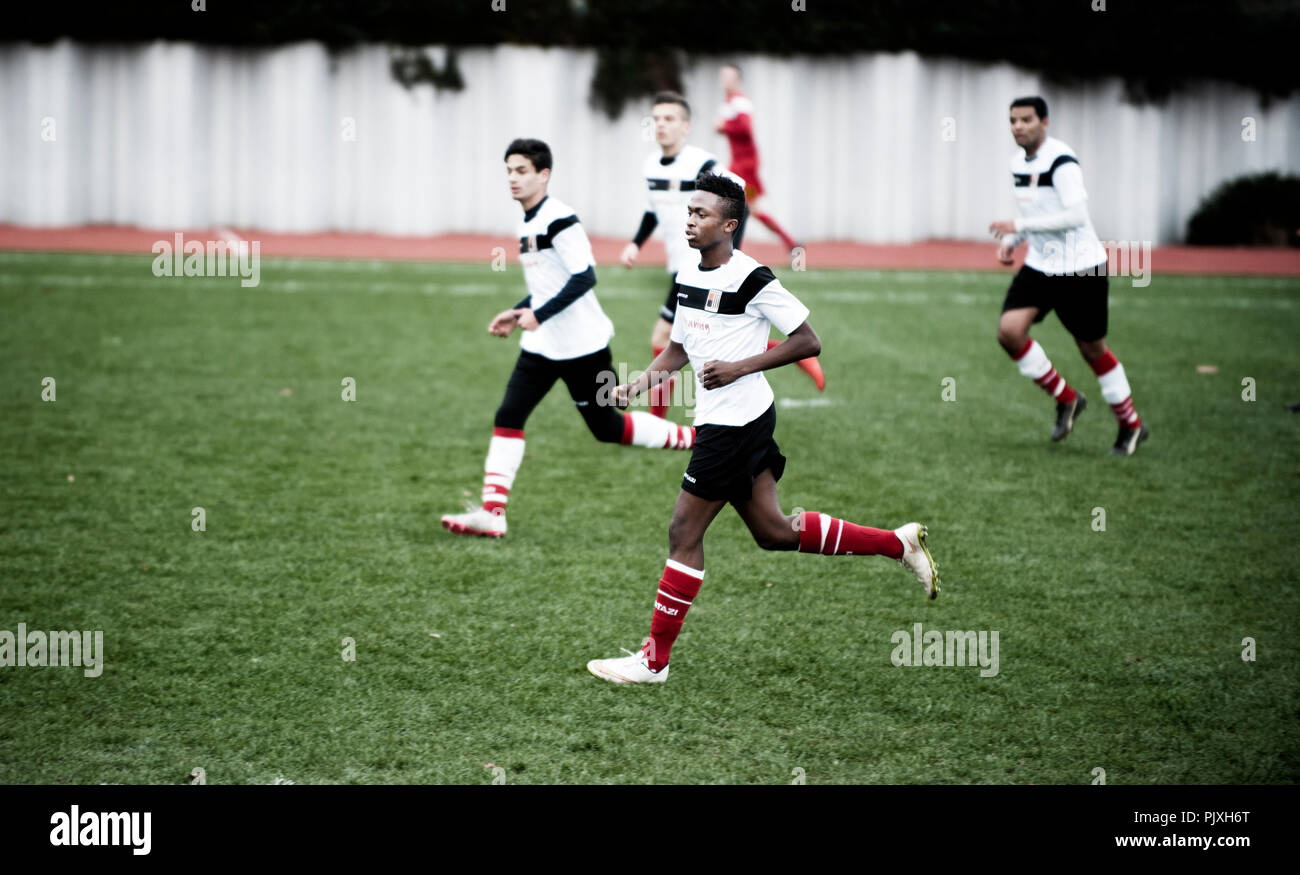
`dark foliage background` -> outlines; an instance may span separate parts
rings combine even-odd
[[[242,45],[268,45],[315,39],[335,48],[376,41],[408,46],[438,45],[467,46],[513,43],[600,47],[601,53],[592,91],[594,103],[615,114],[626,100],[672,82],[692,54],[740,52],[825,55],[904,50],[990,62],[1005,61],[1041,71],[1059,83],[1116,75],[1125,79],[1132,101],[1159,100],[1190,79],[1213,78],[1251,86],[1267,99],[1291,93],[1300,77],[1293,53],[1300,42],[1300,2],[1292,0],[1069,0],[1035,3],[1018,0],[873,0],[805,0],[806,11],[792,11],[790,0],[663,0],[639,3],[622,0],[504,0],[505,11],[494,11],[492,0],[379,0],[363,3],[323,0],[269,3],[240,0],[205,0],[206,11],[195,12],[187,0],[142,3],[42,4],[0,20],[0,40],[46,42],[66,37],[84,41],[138,42],[159,39]],[[428,80],[442,87],[456,87],[457,77],[436,72]]]
[[[1274,171],[1240,177],[1223,183],[1206,197],[1188,222],[1187,243],[1191,245],[1262,245],[1300,247],[1300,177],[1280,175]]]

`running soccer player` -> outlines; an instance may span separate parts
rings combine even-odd
[[[1041,96],[1014,99],[1010,106],[1010,125],[1014,140],[1020,148],[1011,159],[1012,180],[1021,218],[993,221],[988,230],[1001,238],[996,257],[1002,264],[1012,264],[1015,247],[1028,238],[1029,252],[1006,295],[999,323],[997,339],[1024,374],[1056,400],[1057,419],[1050,440],[1059,441],[1069,435],[1088,401],[1055,370],[1041,345],[1027,334],[1054,309],[1098,378],[1104,399],[1109,403],[1120,426],[1111,453],[1129,457],[1150,434],[1136,412],[1124,368],[1107,345],[1108,305],[1107,253],[1091,224],[1081,168],[1070,146],[1048,135],[1048,107]]]
[[[529,415],[558,380],[562,380],[591,433],[600,441],[653,448],[687,450],[693,445],[695,430],[642,412],[620,413],[600,391],[612,389],[612,360],[608,344],[615,331],[595,296],[594,260],[588,239],[573,210],[547,193],[552,164],[550,148],[538,139],[516,139],[506,148],[505,160],[511,195],[524,210],[519,228],[520,258],[529,294],[517,305],[494,316],[487,330],[503,339],[521,327],[521,351],[496,414],[486,460],[481,506],[441,517],[443,527],[456,534],[501,537],[507,533],[505,507],[525,449],[524,425]]]
[[[623,249],[619,259],[627,268],[633,266],[641,248],[657,227],[661,227],[667,256],[667,268],[671,276],[667,299],[661,308],[651,337],[652,359],[667,346],[678,301],[675,280],[678,271],[698,258],[688,245],[684,235],[684,228],[687,206],[694,191],[696,177],[715,168],[718,159],[707,151],[686,143],[691,127],[691,112],[687,100],[679,93],[664,90],[653,97],[652,116],[659,150],[648,155],[643,165],[649,200],[636,235]],[[674,378],[649,392],[650,412],[660,418],[667,414]],[[825,378],[820,365],[815,358],[799,364],[811,375],[820,390],[824,388]],[[739,248],[743,237],[745,217],[741,218],[732,246]],[[743,179],[737,177],[735,181],[743,185]]]
[[[691,246],[700,251],[700,265],[684,268],[678,275],[679,305],[668,347],[635,382],[614,388],[615,402],[625,404],[690,361],[697,381],[696,440],[669,527],[670,554],[658,588],[648,638],[640,651],[620,658],[590,660],[587,667],[596,676],[615,683],[657,683],[667,680],[671,648],[703,581],[703,537],[710,524],[726,503],[731,503],[763,550],[790,550],[827,555],[886,555],[904,564],[932,599],[940,592],[937,570],[928,550],[926,527],[913,521],[893,530],[870,528],[814,512],[786,516],[781,511],[777,488],[786,460],[773,438],[776,415],[773,394],[762,372],[819,352],[821,342],[807,321],[808,309],[781,285],[769,269],[730,245],[744,207],[744,191],[728,178],[706,173],[698,179],[684,230]],[[772,325],[789,338],[774,349],[764,349]]]
[[[746,180],[745,192],[749,208],[755,217],[780,237],[785,247],[793,253],[800,246],[760,205],[764,190],[758,174],[759,161],[752,120],[753,104],[741,91],[741,69],[733,64],[726,64],[720,68],[720,81],[725,97],[720,116],[715,121],[715,129],[727,137],[732,155],[730,171]]]

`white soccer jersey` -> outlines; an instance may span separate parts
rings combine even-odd
[[[698,263],[683,268],[677,275],[678,305],[670,339],[683,345],[696,375],[695,424],[745,425],[764,413],[773,402],[774,395],[762,371],[744,376],[729,385],[711,390],[702,387],[698,374],[706,363],[713,360],[733,362],[766,352],[771,324],[787,336],[807,320],[810,311],[777,280],[771,270],[737,249],[726,264],[711,270],[702,270]]]
[[[698,261],[698,255],[691,250],[684,235],[688,204],[695,191],[695,179],[701,172],[708,171],[730,177],[744,189],[744,180],[724,169],[714,155],[703,149],[686,144],[672,159],[665,159],[660,151],[649,155],[643,165],[649,199],[647,210],[655,214],[666,247],[668,272],[675,273],[693,261]]]
[[[1106,250],[1102,247],[1087,212],[1087,196],[1080,167],[1072,149],[1066,143],[1047,136],[1032,159],[1026,159],[1024,150],[1017,150],[1010,163],[1015,195],[1021,216],[1017,223],[1017,238],[1029,237],[1029,250],[1024,264],[1043,273],[1055,275],[1085,272],[1107,260]],[[1034,229],[1035,219],[1062,213],[1074,208],[1082,222],[1071,227],[1042,230]]]
[[[546,196],[540,203],[526,212],[519,226],[520,259],[530,297],[529,306],[535,311],[557,294],[575,273],[581,273],[595,264],[590,243],[573,210],[554,197]],[[594,353],[607,346],[614,333],[613,325],[600,306],[593,288],[532,331],[521,331],[521,349],[556,360],[566,360]]]

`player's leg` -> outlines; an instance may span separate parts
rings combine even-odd
[[[550,359],[527,352],[521,352],[507,385],[502,401],[495,414],[493,431],[485,461],[481,507],[468,509],[466,513],[442,515],[441,523],[447,530],[457,534],[499,537],[506,533],[505,511],[511,488],[524,454],[524,425],[528,417],[559,377],[559,368]]]
[[[754,434],[775,421],[774,407],[760,420],[745,426],[701,425],[669,526],[669,556],[659,585],[652,615],[651,634],[639,652],[623,658],[592,660],[586,666],[597,677],[617,683],[657,683],[666,680],[670,651],[687,612],[699,590],[704,576],[703,553],[703,534],[731,496],[738,493],[739,478],[746,478]]]
[[[671,278],[667,297],[660,310],[659,317],[652,332],[652,360],[656,357],[668,346],[678,301],[677,294],[676,273]],[[662,418],[666,416],[667,410],[671,403],[672,392],[677,376],[675,375],[668,380],[649,391],[650,414]]]
[[[1028,336],[1031,325],[1042,320],[1051,309],[1050,283],[1062,278],[1050,278],[1031,268],[1023,267],[1013,281],[1005,299],[998,327],[997,337],[1000,344],[1016,364],[1022,374],[1032,380],[1057,402],[1057,417],[1051,440],[1059,441],[1071,432],[1075,418],[1086,406],[1086,399],[1075,391],[1055,369],[1040,344]]]
[[[796,360],[796,365],[812,379],[819,392],[824,391],[826,380],[824,372],[817,356]],[[769,350],[784,342],[770,337],[767,344]]]
[[[754,216],[777,235],[788,250],[792,251],[800,247],[798,242],[784,230],[780,224],[768,213],[762,208],[763,190],[756,178],[751,182],[749,177],[745,177],[748,184],[746,188],[747,202]]]
[[[649,636],[639,652],[620,658],[591,660],[587,665],[589,671],[598,677],[616,683],[658,683],[666,680],[671,649],[682,627],[687,613],[701,587],[703,578],[703,534],[725,504],[726,500],[702,498],[683,489],[679,495],[669,527],[669,556],[656,592]]]
[[[682,426],[641,411],[620,412],[611,404],[610,391],[618,380],[612,368],[611,350],[607,347],[595,353],[562,363],[560,374],[576,407],[593,435],[600,441],[660,449],[688,450],[694,445],[695,429],[691,426]]]
[[[1111,452],[1116,455],[1132,455],[1149,435],[1149,428],[1144,424],[1134,408],[1131,389],[1123,366],[1109,348],[1104,337],[1108,329],[1108,277],[1102,273],[1098,275],[1083,275],[1071,278],[1071,282],[1079,288],[1056,308],[1061,321],[1074,337],[1082,355],[1098,377],[1103,397],[1111,407],[1118,422],[1119,431]]]
[[[752,494],[748,501],[732,502],[759,546],[766,550],[789,550],[826,555],[883,555],[897,561],[914,574],[929,598],[935,598],[940,590],[937,568],[928,550],[926,527],[918,523],[909,523],[894,530],[863,526],[819,512],[803,512],[792,515],[783,514],[780,507],[776,476],[771,468],[765,468],[754,480]]]

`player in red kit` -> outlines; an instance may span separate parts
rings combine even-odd
[[[758,175],[759,162],[752,121],[753,104],[741,91],[741,71],[735,64],[727,64],[720,69],[720,81],[726,97],[715,128],[728,138],[732,157],[729,170],[746,181],[745,193],[750,212],[760,221],[779,236],[786,248],[793,251],[800,246],[772,217],[762,209],[761,200],[764,190]]]

